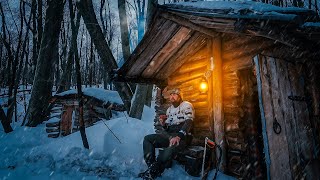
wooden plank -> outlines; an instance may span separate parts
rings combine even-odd
[[[259,102],[259,106],[261,117],[262,132],[263,140],[263,144],[264,158],[266,165],[266,169],[267,179],[270,179],[270,156],[268,140],[268,136],[266,130],[267,130],[266,125],[266,121],[264,108],[263,101],[263,94],[262,90],[263,88],[262,83],[262,79],[261,63],[260,65],[258,56],[255,56],[254,58],[256,73],[257,80],[258,96]]]
[[[56,132],[60,132],[60,129],[58,128],[46,128],[46,132],[49,133]]]
[[[173,14],[176,14],[187,19],[192,20],[196,20],[198,19],[203,21],[207,21],[219,23],[228,24],[232,25],[237,21],[233,19],[220,18],[216,18],[212,17],[208,18],[209,17],[194,16],[183,13],[173,12]]]
[[[191,56],[189,56],[187,62],[186,60],[186,65],[187,63],[191,63],[195,62],[196,63],[198,61],[203,61],[205,59],[209,59],[210,57],[209,58],[209,53],[207,49],[208,48],[203,47],[203,48],[198,51],[198,52]]]
[[[199,78],[204,76],[204,72],[206,71],[206,68],[202,69],[198,69],[194,71],[187,73],[179,75],[175,75],[171,76],[169,80],[170,82],[170,84],[177,84],[192,80],[192,79]]]
[[[71,133],[72,118],[72,114],[74,107],[72,106],[65,106],[64,105],[63,112],[60,125],[61,132],[63,132],[63,135],[67,135]]]
[[[214,29],[218,32],[219,30],[219,32],[227,30],[228,31],[232,31],[234,30],[234,26],[233,24],[229,24],[217,22],[208,21],[200,19],[194,19],[196,20],[191,20],[189,21],[195,24],[197,24],[210,29]]]
[[[240,96],[240,91],[239,87],[230,87],[228,88],[223,88],[224,99],[228,99],[238,97],[236,96]]]
[[[170,80],[169,78],[168,85],[167,87],[170,88],[178,86],[182,88],[185,87],[191,86],[195,86],[196,84],[200,84],[198,83],[203,79],[201,78],[197,78],[193,79],[190,79],[189,81],[182,83],[175,83],[174,81],[170,81]]]
[[[239,70],[251,67],[252,65],[253,67],[253,62],[252,57],[248,56],[248,57],[239,58],[228,61],[224,61],[223,64],[223,72],[227,72]]]
[[[279,84],[281,100],[280,103],[283,108],[282,110],[283,116],[284,126],[282,126],[285,131],[285,132],[287,139],[288,144],[289,156],[291,172],[292,177],[297,177],[298,175],[298,171],[299,167],[298,162],[298,156],[297,152],[299,151],[299,147],[300,145],[298,142],[298,137],[295,126],[296,126],[296,121],[294,117],[293,102],[289,100],[288,101],[288,97],[291,93],[290,78],[288,72],[288,66],[287,62],[277,59],[276,64],[278,68],[278,74],[282,74],[281,75],[282,78],[279,78]]]
[[[169,41],[152,59],[152,60],[143,72],[142,76],[147,78],[149,77],[153,77],[161,68],[168,60],[171,56],[177,52],[180,48],[191,36],[193,32],[193,31],[182,26],[179,30]]]
[[[188,58],[185,58],[192,56],[197,52],[204,46],[205,42],[205,37],[200,34],[200,33],[197,32],[192,35],[192,36],[179,50],[178,52],[171,57],[163,67],[163,68],[156,76],[157,79],[165,79],[173,73],[180,67],[186,62],[187,62]]]
[[[296,135],[300,138],[298,140],[301,148],[298,157],[303,157],[306,159],[312,159],[314,155],[313,148],[314,150],[313,138],[307,105],[305,101],[293,101],[294,116],[296,120],[296,124],[295,128],[296,128],[298,134]],[[291,88],[291,95],[295,96],[299,96],[301,97],[305,96],[304,87],[302,67],[301,65],[288,64],[288,72]],[[305,164],[302,168],[303,170],[304,168]]]
[[[241,117],[236,115],[231,115],[225,114],[224,119],[226,124],[231,124],[235,123],[239,124],[241,120]]]
[[[213,81],[212,82],[212,90],[213,96],[212,100],[213,108],[214,132],[215,136],[215,140],[216,144],[220,145],[222,151],[221,158],[221,166],[220,170],[224,171],[226,167],[226,146],[224,138],[225,135],[224,130],[223,106],[222,103],[222,57],[221,38],[215,38],[213,39],[212,40],[212,56],[214,60],[214,68],[212,74]],[[217,149],[216,153],[218,158],[220,155],[220,153]]]
[[[248,44],[255,44],[260,43],[263,39],[259,37],[256,37],[241,35],[238,36],[233,38],[227,41],[224,41],[222,47],[223,51],[232,51],[232,50],[241,48]]]
[[[167,20],[163,18],[160,18],[156,19],[154,24],[152,24],[151,28],[147,31],[145,35],[141,41],[132,53],[129,58],[118,71],[119,74],[123,74],[127,72],[128,70],[132,68],[132,67],[136,62],[136,61],[140,55],[142,53],[148,48],[154,39],[154,37],[160,30],[164,24]]]
[[[59,137],[60,133],[56,133],[54,134],[48,134],[48,137],[52,138],[56,138]]]
[[[207,59],[203,59],[199,61],[194,61],[190,63],[186,63],[181,66],[176,72],[179,74],[188,73],[197,69],[205,68],[208,64],[209,62],[209,58]]]
[[[192,103],[195,108],[197,107],[198,108],[208,107],[208,102],[195,102],[197,103]]]
[[[239,100],[236,98],[231,98],[233,99],[229,99],[225,100],[225,98],[223,102],[223,107],[229,108],[227,107],[239,107]]]
[[[139,76],[141,73],[147,66],[158,51],[160,51],[171,38],[173,36],[174,36],[179,29],[179,26],[171,21],[166,21],[159,31],[156,33],[151,42],[150,41],[151,46],[149,45],[147,50],[145,50],[137,59],[140,61],[136,61],[128,71],[127,76],[136,77],[134,76]]]
[[[271,160],[270,171],[271,178],[276,177],[282,179],[292,179],[290,165],[288,148],[288,144],[285,132],[285,129],[282,129],[282,133],[276,134],[274,131],[273,123],[277,121],[281,127],[284,127],[284,118],[282,113],[283,107],[280,106],[279,102],[281,99],[279,92],[279,83],[278,79],[283,77],[278,72],[277,67],[273,58],[262,58],[261,65],[261,71],[263,90],[263,102],[265,110],[265,116],[267,124],[267,131],[269,143],[270,157]],[[278,148],[280,144],[281,148]]]
[[[212,37],[217,37],[221,36],[221,33],[217,32],[214,31],[202,26],[191,22],[187,19],[176,14],[170,13],[171,12],[166,12],[162,11],[160,14],[161,17],[168,19],[175,22],[176,23],[186,27],[202,33]]]
[[[263,51],[263,50],[272,48],[274,45],[274,43],[269,41],[263,41],[261,42],[257,42],[253,44],[249,44],[241,47],[241,49],[233,49],[229,51],[224,51],[222,57],[226,60],[239,59],[237,58],[250,56],[252,57],[257,54]]]

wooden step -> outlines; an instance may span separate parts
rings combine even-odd
[[[59,137],[60,133],[51,133],[47,135],[49,136],[47,137],[51,138],[55,138]]]
[[[58,128],[46,128],[46,132],[49,133],[56,132],[60,132],[60,129]]]

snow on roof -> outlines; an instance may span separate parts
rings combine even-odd
[[[308,22],[304,23],[301,27],[306,28],[320,28],[320,22]]]
[[[105,102],[110,102],[119,104],[123,104],[123,102],[119,95],[117,91],[106,90],[101,88],[83,88],[83,94],[87,96],[93,97]],[[55,95],[56,96],[64,96],[73,94],[77,94],[77,90],[76,89],[72,89]]]
[[[286,18],[282,18],[280,19],[290,20],[294,19],[297,15],[295,14],[302,14],[304,13],[314,15],[315,13],[311,10],[305,8],[291,7],[280,7],[269,4],[251,1],[199,1],[197,2],[183,2],[175,3],[164,5],[165,8],[182,12],[191,12],[204,14],[211,15],[228,15],[232,18],[235,15],[249,15],[254,16],[271,15],[286,16]]]
[[[303,8],[293,7],[281,7],[263,3],[259,2],[249,1],[200,1],[196,2],[187,2],[171,3],[176,5],[180,5],[184,7],[190,7],[202,9],[213,10],[230,10],[229,14],[230,13],[238,13],[242,11],[243,10],[250,10],[256,13],[261,13],[274,11],[275,12],[287,13],[294,12],[312,12],[311,10]]]

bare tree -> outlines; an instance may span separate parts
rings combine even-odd
[[[86,26],[91,38],[93,41],[96,49],[101,59],[104,64],[106,70],[110,74],[112,73],[114,69],[118,68],[118,66],[106,41],[103,35],[103,33],[99,25],[93,8],[92,1],[93,0],[79,0],[81,1],[77,3],[77,6]],[[127,84],[123,83],[114,83],[115,87],[123,101],[126,108],[128,111],[130,108],[130,102],[132,97],[132,93],[129,88]]]
[[[48,105],[48,101],[51,96],[51,92],[53,84],[51,76],[52,76],[52,68],[55,61],[54,56],[55,56],[54,52],[51,48],[56,48],[58,43],[61,23],[62,21],[64,4],[63,0],[48,0],[48,7],[46,11],[46,17],[44,32],[42,37],[42,41],[38,58],[31,96],[27,113],[25,119],[29,120],[27,124],[29,126],[36,126],[44,120],[47,114],[46,113]]]
[[[79,13],[77,13],[75,25],[75,29],[73,31],[72,29],[71,45],[69,47],[68,53],[67,62],[63,71],[63,74],[61,78],[57,92],[58,93],[59,93],[70,88],[71,78],[72,66],[74,58],[74,46],[76,46],[77,41],[76,41],[78,34],[80,25],[80,21],[81,17]],[[73,7],[70,10],[70,7],[69,7],[71,22],[74,22],[75,18],[75,12],[76,12]],[[74,6],[71,4],[69,2],[69,6]],[[73,38],[75,38],[75,40],[72,39]],[[82,46],[82,42],[81,40],[81,44]]]

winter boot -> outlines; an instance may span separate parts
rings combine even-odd
[[[144,172],[141,173],[137,176],[145,180],[153,180],[157,177],[161,176],[161,175],[164,170],[164,169],[158,162],[154,162],[156,163],[151,164],[149,168]]]

